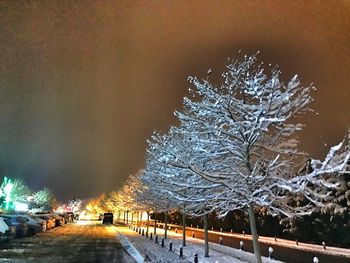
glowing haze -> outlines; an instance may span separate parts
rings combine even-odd
[[[174,124],[173,111],[181,107],[182,97],[187,95],[188,85],[186,81],[188,75],[205,76],[208,68],[212,69],[213,80],[222,74],[226,58],[238,56],[238,49],[247,54],[260,50],[260,58],[267,63],[279,64],[286,80],[296,72],[306,86],[312,81],[318,89],[313,107],[320,115],[310,113],[305,120],[307,127],[301,135],[302,148],[318,157],[326,151],[325,143],[329,145],[339,141],[350,122],[350,6],[348,1],[291,1],[165,1],[8,1],[0,1],[0,176],[24,177],[27,184],[36,190],[44,185],[52,189],[59,199],[66,200],[73,197],[86,198],[117,189],[122,185],[127,175],[143,167],[146,140],[154,130],[166,131],[170,124]]]

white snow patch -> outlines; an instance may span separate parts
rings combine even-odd
[[[143,258],[136,248],[129,242],[127,238],[125,238],[118,230],[117,232],[117,237],[121,243],[124,249],[135,259],[137,263],[144,263],[144,259]]]

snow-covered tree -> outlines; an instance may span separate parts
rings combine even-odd
[[[42,206],[46,206],[44,205],[50,206],[50,203],[51,199],[53,196],[52,192],[47,188],[45,188],[43,189],[33,193],[32,196],[33,197],[32,202],[34,202],[37,206],[41,207]]]
[[[158,194],[162,195],[162,198],[170,200],[179,208],[183,215],[183,246],[186,246],[185,231],[185,219],[186,215],[197,216],[203,216],[205,228],[205,243],[206,245],[205,256],[209,256],[207,215],[218,207],[218,202],[222,202],[228,200],[222,197],[224,188],[218,183],[211,183],[196,174],[183,165],[196,157],[192,153],[193,140],[185,136],[174,127],[172,127],[167,135],[154,134],[149,142],[149,146],[148,153],[149,157],[147,161],[145,176],[151,189],[157,189]],[[214,187],[217,191],[215,192],[211,191]],[[218,190],[221,186],[221,191]]]
[[[295,164],[297,159],[300,154],[297,149],[298,139],[294,133],[302,129],[303,125],[299,123],[297,117],[309,110],[308,105],[312,101],[311,92],[315,88],[311,86],[303,87],[295,75],[286,85],[280,79],[280,71],[274,67],[266,74],[263,63],[258,64],[256,56],[245,56],[242,62],[236,61],[227,65],[227,71],[222,74],[222,85],[217,87],[210,83],[208,78],[201,81],[190,76],[189,80],[194,86],[193,94],[194,99],[184,98],[184,111],[175,113],[180,121],[183,134],[197,142],[197,146],[191,154],[196,157],[187,162],[178,164],[212,183],[224,185],[228,189],[227,202],[220,206],[224,214],[229,210],[247,207],[248,209],[255,253],[258,262],[262,262],[258,243],[254,212],[254,206],[261,206],[266,207],[273,213],[281,213],[288,216],[311,213],[313,206],[322,205],[321,199],[325,196],[308,185],[316,185],[328,187],[336,186],[327,182],[321,175],[343,169],[350,152],[346,147],[348,141],[344,141],[332,148],[324,161],[312,160],[313,172],[294,177],[297,168]],[[302,195],[308,200],[301,206],[296,206],[289,198],[294,195]]]

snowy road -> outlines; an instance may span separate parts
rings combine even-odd
[[[77,223],[65,225],[31,237],[12,240],[5,245],[1,244],[0,251],[0,262],[12,262],[17,263],[28,262],[43,263],[82,262],[86,263],[93,262],[123,262],[127,263],[135,262],[123,249],[121,244],[116,238],[116,231],[114,226],[108,225],[103,225],[97,221],[78,221]]]

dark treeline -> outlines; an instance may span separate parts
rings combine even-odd
[[[348,248],[350,247],[350,218],[349,213],[335,214],[328,212],[323,212],[319,211],[307,216],[291,218],[282,218],[278,216],[273,216],[267,213],[265,209],[261,208],[255,210],[259,235],[284,238],[304,242],[320,244],[324,241],[327,245]],[[227,232],[232,231],[238,233],[244,232],[250,234],[249,220],[246,212],[237,210],[230,212],[222,219],[218,219],[214,213],[209,216],[209,229],[220,230]],[[198,227],[203,228],[203,222],[201,218],[191,217],[187,217],[186,221],[188,226]],[[168,216],[169,222],[181,225],[182,219],[182,215],[178,212],[174,212]],[[164,223],[164,213],[157,214],[157,219]]]

